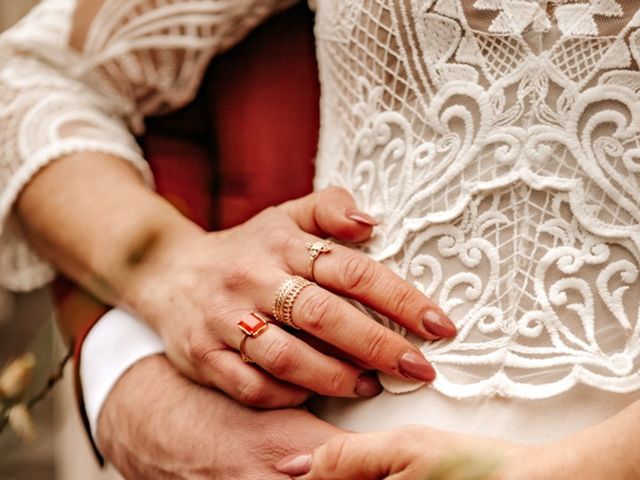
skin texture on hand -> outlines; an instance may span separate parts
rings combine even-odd
[[[242,225],[228,230],[195,236],[160,252],[142,269],[129,290],[127,306],[153,325],[165,342],[168,357],[181,372],[202,384],[214,386],[247,405],[275,408],[302,404],[312,392],[327,396],[366,397],[379,393],[381,388],[365,370],[379,370],[399,378],[427,382],[433,380],[435,372],[415,346],[400,335],[384,327],[339,296],[343,295],[360,301],[428,339],[455,335],[454,325],[436,335],[430,327],[442,316],[437,306],[417,290],[381,264],[350,248],[333,243],[331,253],[319,256],[315,263],[315,283],[303,289],[293,303],[293,322],[305,332],[345,355],[330,355],[273,322],[259,337],[248,340],[243,349],[256,365],[250,366],[241,361],[238,352],[243,335],[235,324],[253,310],[269,316],[278,287],[292,275],[307,276],[309,256],[305,246],[327,236],[345,240],[360,240],[370,237],[372,226],[353,219],[353,198],[343,189],[329,189],[266,210]]]
[[[262,480],[288,480],[290,476],[275,471],[274,464],[284,456],[296,451],[312,449],[341,431],[303,410],[287,409],[268,411],[255,410],[241,405],[222,394],[202,387],[181,376],[163,356],[153,356],[138,362],[121,378],[105,402],[99,421],[98,442],[104,455],[127,479],[144,480],[205,480],[223,479]]]
[[[253,310],[269,316],[277,290],[292,275],[309,276],[307,244],[329,237],[344,242],[357,242],[369,239],[376,221],[359,210],[349,192],[335,187],[268,209],[236,228],[208,234],[191,222],[156,194],[144,186],[130,165],[117,158],[87,152],[60,159],[38,173],[22,193],[16,209],[26,236],[44,257],[107,304],[120,306],[151,324],[165,340],[168,358],[182,373],[205,385],[216,387],[246,405],[274,408],[299,405],[313,393],[341,397],[370,397],[382,391],[379,383],[367,370],[378,370],[404,380],[431,382],[436,373],[415,345],[394,331],[384,327],[341,297],[357,300],[428,341],[456,335],[456,329],[437,305],[386,267],[351,248],[334,243],[331,253],[320,255],[313,264],[316,283],[302,290],[292,306],[292,321],[317,343],[308,342],[273,322],[260,336],[245,342],[245,352],[256,364],[243,363],[238,352],[243,334],[235,324]],[[322,344],[330,346],[331,350],[317,347]]]

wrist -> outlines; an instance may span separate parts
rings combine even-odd
[[[96,438],[97,421],[105,401],[114,386],[129,369],[144,358],[164,352],[164,346],[158,335],[142,322],[131,315],[119,309],[113,309],[104,315],[87,335],[81,347],[78,364],[87,422],[94,438]]]
[[[180,247],[205,234],[202,229],[183,216],[158,196],[145,208],[136,209],[136,213],[118,225],[121,232],[111,257],[106,256],[96,260],[96,267],[93,271],[102,272],[102,275],[98,274],[94,283],[98,289],[106,290],[102,296],[112,297],[112,304],[118,305],[137,313],[143,313],[144,294],[158,285],[159,274],[172,263],[171,259]]]
[[[126,371],[114,386],[112,390],[106,398],[102,409],[97,421],[96,441],[101,453],[110,461],[114,461],[118,454],[118,437],[131,438],[136,436],[136,432],[131,432],[128,428],[129,422],[127,418],[132,412],[136,413],[150,407],[143,399],[145,392],[149,391],[148,385],[149,381],[164,382],[168,368],[168,363],[164,355],[153,355],[145,358],[137,362]]]
[[[514,466],[519,475],[505,476],[510,480],[553,480],[561,478],[567,480],[581,480],[585,478],[601,480],[607,480],[611,478],[619,478],[614,475],[611,477],[606,470],[602,470],[598,457],[598,452],[591,448],[592,442],[584,442],[582,438],[573,436],[553,443],[530,447],[527,456],[536,460],[523,462],[521,458],[516,460]]]
[[[505,454],[497,477],[500,480],[554,480],[560,478],[564,479],[574,478],[567,476],[562,476],[569,471],[568,462],[564,456],[566,452],[563,445],[552,444],[532,445],[524,445],[514,444],[505,450]]]

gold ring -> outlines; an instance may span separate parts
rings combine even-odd
[[[291,276],[282,283],[275,296],[273,307],[273,317],[284,324],[294,328],[299,329],[293,322],[292,315],[293,306],[296,299],[303,289],[314,284],[300,276]]]
[[[239,352],[242,359],[245,363],[254,363],[252,359],[246,355],[244,350],[245,344],[248,338],[255,338],[261,335],[267,328],[269,324],[268,320],[258,313],[252,311],[237,322],[237,326],[244,334],[239,347]]]
[[[311,280],[315,281],[314,272],[314,267],[315,261],[321,254],[326,253],[330,253],[332,250],[330,241],[317,241],[315,242],[307,243],[306,246],[309,255],[308,266],[308,276]]]

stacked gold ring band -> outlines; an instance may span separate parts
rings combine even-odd
[[[299,276],[291,276],[283,282],[277,292],[273,306],[273,317],[284,324],[294,328],[299,329],[293,322],[292,315],[293,306],[296,299],[303,289],[313,284],[313,283]]]
[[[332,250],[330,241],[317,241],[315,242],[307,243],[306,246],[309,256],[307,267],[308,269],[308,276],[311,280],[315,281],[314,271],[314,267],[315,261],[319,256],[326,253],[330,253]]]

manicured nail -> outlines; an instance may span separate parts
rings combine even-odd
[[[281,473],[291,476],[299,476],[307,474],[311,470],[312,458],[312,454],[293,454],[282,459],[275,467]]]
[[[352,220],[365,225],[370,226],[376,226],[380,224],[380,221],[366,213],[356,209],[352,209],[345,212],[346,217]]]
[[[425,382],[431,382],[436,378],[436,373],[432,366],[430,365],[422,355],[414,351],[408,351],[400,357],[399,366],[400,372],[406,376]]]
[[[454,337],[457,333],[457,328],[450,319],[434,310],[428,310],[423,316],[422,321],[425,329],[431,334],[439,337],[448,338]]]
[[[358,396],[368,398],[376,396],[381,393],[383,389],[382,385],[378,382],[377,376],[367,373],[363,373],[357,380],[354,391]]]

